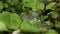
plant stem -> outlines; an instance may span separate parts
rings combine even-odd
[[[11,33],[13,34],[19,34],[20,32],[20,30],[16,30]]]

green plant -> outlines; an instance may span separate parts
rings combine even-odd
[[[54,1],[50,0],[45,0],[47,1],[43,0],[0,0],[0,34],[6,34],[10,33],[8,34],[13,34],[17,32],[19,34],[60,34],[60,17],[59,19],[60,15],[60,6],[59,4],[60,2],[59,0],[58,1],[56,0],[57,1],[53,0]],[[48,3],[45,3],[46,2]],[[7,33],[6,32],[7,30]],[[12,32],[13,33],[11,33],[11,32]],[[58,6],[58,5],[59,5],[59,6]]]

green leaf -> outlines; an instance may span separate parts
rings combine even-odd
[[[10,9],[12,12],[16,12],[14,8],[10,8]]]
[[[40,0],[22,0],[24,4],[25,3],[28,2],[28,3],[32,2],[33,3],[40,2]]]
[[[9,7],[7,3],[5,3],[4,6],[6,8],[8,8]]]
[[[36,6],[38,9],[43,10],[44,10],[44,6],[45,8],[44,3],[37,3]]]
[[[0,21],[0,31],[7,31],[8,30],[6,26],[3,22]]]
[[[53,9],[51,10],[55,9],[56,3],[57,2],[53,2],[49,4],[46,6],[46,9]]]
[[[58,12],[54,11],[51,11],[51,12],[46,15],[54,15]]]
[[[8,28],[9,29],[18,29],[20,25],[20,17],[15,13],[4,12],[0,14],[0,21],[4,23],[4,25],[5,23]]]
[[[0,1],[0,11],[3,10],[3,6],[4,8],[3,4],[3,3],[4,2]]]
[[[51,25],[51,22],[49,21],[44,22],[49,26]]]
[[[60,21],[57,21],[55,24],[56,27],[59,28],[60,28]]]
[[[44,16],[44,19],[48,19],[48,16]]]
[[[47,33],[44,34],[59,34],[54,30],[48,30]]]
[[[36,3],[36,0],[23,0],[24,6],[29,7],[34,7]]]
[[[7,0],[7,2],[11,5],[17,5],[19,2],[19,0]]]
[[[40,29],[29,23],[28,21],[24,20],[21,25],[21,30],[25,32],[40,32]]]
[[[43,3],[38,0],[23,0],[23,4],[25,5],[22,6],[26,7],[30,7],[33,8],[33,7],[37,9],[43,10],[44,8],[44,3]]]

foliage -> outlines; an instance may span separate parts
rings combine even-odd
[[[60,1],[58,0],[0,0],[0,34],[10,34],[15,31],[17,30],[18,32],[18,30],[21,31],[17,33],[22,34],[60,34]],[[6,33],[6,31],[7,31],[7,32]]]

